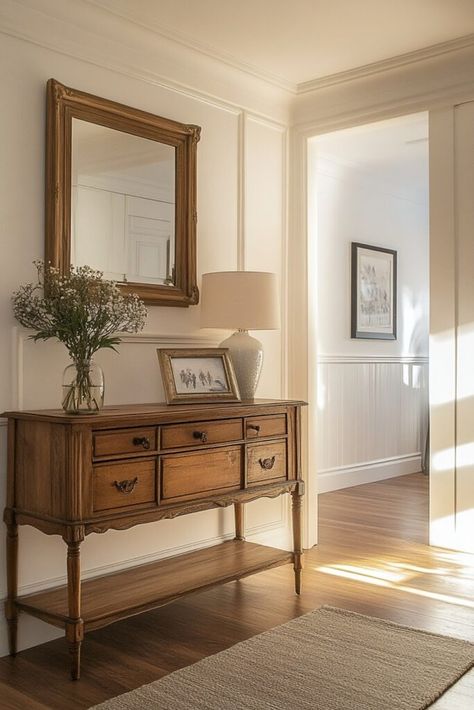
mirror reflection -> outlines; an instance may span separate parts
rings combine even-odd
[[[105,277],[120,282],[130,282],[173,286],[175,282],[175,206],[176,198],[175,179],[176,149],[168,145],[92,123],[72,118],[71,261],[75,265],[88,265],[104,272]]]

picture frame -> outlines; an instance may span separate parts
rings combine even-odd
[[[397,251],[368,244],[353,242],[351,246],[351,339],[366,339],[397,340]]]
[[[237,381],[228,349],[222,348],[194,348],[188,349],[180,348],[178,349],[157,349],[165,394],[167,404],[233,402],[241,401]]]

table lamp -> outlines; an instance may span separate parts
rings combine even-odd
[[[202,278],[201,299],[201,328],[236,329],[234,333],[219,345],[229,349],[242,400],[253,399],[263,365],[263,348],[260,341],[249,335],[248,330],[277,330],[280,326],[279,292],[276,274],[265,272],[237,271],[205,273]]]

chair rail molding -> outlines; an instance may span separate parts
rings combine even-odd
[[[429,355],[392,355],[384,356],[362,355],[328,354],[317,354],[317,364],[363,364],[370,363],[417,364],[429,364]]]
[[[133,333],[124,333],[120,335],[122,346],[131,344],[150,345],[172,347],[216,347],[226,335],[221,331],[215,331],[214,335],[190,334],[174,334],[166,333],[162,334],[149,332]],[[15,325],[12,329],[12,367],[13,371],[12,384],[12,401],[11,408],[18,410],[24,409],[24,344],[31,336],[33,332]],[[4,420],[0,420],[0,424],[4,424]]]

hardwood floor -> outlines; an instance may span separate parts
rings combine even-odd
[[[320,544],[306,554],[302,597],[293,595],[293,571],[288,565],[181,600],[162,608],[90,633],[86,637],[81,682],[72,682],[67,678],[67,647],[62,639],[20,653],[16,659],[0,658],[0,708],[8,710],[82,709],[153,680],[324,604],[329,604],[428,630],[474,641],[474,557],[427,546],[428,480],[421,473],[320,495]],[[474,706],[474,671],[470,672],[431,707],[435,710],[471,710]]]

